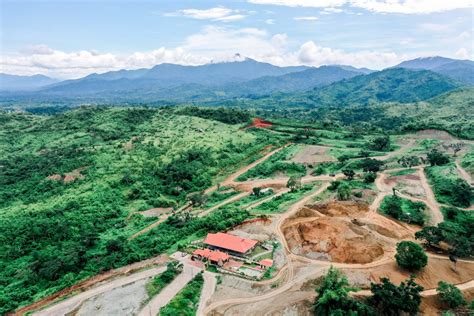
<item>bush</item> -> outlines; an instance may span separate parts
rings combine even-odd
[[[368,172],[364,174],[364,182],[367,183],[373,183],[375,180],[377,176],[375,172]]]
[[[397,287],[387,278],[382,278],[380,284],[371,283],[371,289],[373,296],[369,298],[369,303],[377,309],[380,315],[399,315],[403,312],[407,313],[410,315],[417,315],[421,301],[420,292],[424,289],[414,282],[414,276],[412,276]]]
[[[410,200],[401,198],[395,195],[390,196],[386,196],[383,201],[380,207],[381,211],[386,214],[396,219],[412,224],[423,225],[425,221],[425,213],[426,205],[421,202],[414,202]]]
[[[466,302],[462,293],[456,286],[443,281],[439,281],[437,290],[439,297],[440,301],[446,304],[451,308],[456,308],[467,303]]]
[[[449,156],[441,152],[436,149],[433,149],[432,151],[427,154],[427,159],[431,166],[435,166],[444,165],[450,162]]]
[[[398,265],[403,268],[413,271],[418,270],[426,266],[428,261],[428,257],[422,247],[415,243],[410,241],[403,241],[397,244],[397,253],[395,256]]]

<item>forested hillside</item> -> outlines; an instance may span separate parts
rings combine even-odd
[[[170,110],[110,108],[80,108],[75,110],[49,117],[17,113],[0,113],[0,236],[0,314],[69,285],[90,275],[164,252],[183,239],[237,223],[247,216],[242,210],[231,213],[215,212],[210,216],[183,221],[173,217],[151,233],[155,238],[145,235],[132,241],[126,239],[149,223],[150,219],[132,214],[155,207],[170,207],[183,205],[189,193],[199,191],[211,186],[215,177],[232,171],[232,167],[259,157],[259,151],[273,140],[240,129],[240,125],[231,125],[212,120],[174,113]],[[222,120],[236,119],[240,123],[245,123],[248,117],[223,113]],[[221,117],[216,112],[202,111],[196,114],[203,117]]]

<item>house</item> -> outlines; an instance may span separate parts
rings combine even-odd
[[[209,246],[208,247],[212,249],[224,251],[232,255],[239,256],[243,256],[248,253],[252,251],[258,242],[256,240],[248,239],[220,232],[215,234],[209,233],[203,243]]]
[[[273,265],[273,260],[271,259],[263,259],[259,262],[259,266],[264,269],[267,269],[272,267]]]
[[[193,259],[197,259],[202,261],[205,259],[209,261],[211,263],[220,266],[224,265],[225,263],[229,261],[230,257],[229,255],[223,252],[219,251],[215,251],[208,249],[197,249],[192,253],[192,257]]]

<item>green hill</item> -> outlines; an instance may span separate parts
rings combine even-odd
[[[461,86],[461,84],[447,77],[426,70],[416,71],[408,70],[400,68],[393,68],[337,82],[327,86],[305,93],[305,95],[315,106],[336,105],[342,106],[374,104],[380,102],[394,102],[407,103],[426,100],[457,88]]]

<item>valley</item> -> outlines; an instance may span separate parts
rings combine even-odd
[[[398,266],[394,257],[398,242],[407,240],[419,243],[425,238],[417,232],[436,226],[442,231],[446,223],[458,226],[460,231],[442,235],[444,242],[425,246],[429,264],[417,273],[416,282],[424,287],[421,311],[440,308],[434,297],[438,281],[443,280],[459,286],[468,300],[472,298],[472,276],[474,265],[468,258],[472,255],[460,240],[472,238],[461,231],[472,224],[472,194],[468,204],[443,197],[436,177],[449,176],[462,186],[469,171],[461,165],[472,150],[473,142],[465,139],[461,150],[454,157],[448,146],[462,141],[448,134],[430,130],[389,136],[372,132],[364,133],[353,139],[344,140],[345,131],[316,129],[311,133],[297,124],[285,127],[276,123],[249,125],[245,120],[237,124],[228,124],[164,110],[104,108],[82,108],[61,115],[42,117],[26,114],[7,113],[1,118],[9,128],[2,130],[2,135],[17,138],[15,142],[2,142],[3,148],[17,147],[1,164],[10,167],[4,175],[18,179],[16,199],[1,208],[3,238],[12,238],[4,247],[2,253],[16,258],[1,277],[6,278],[14,265],[29,266],[34,276],[43,280],[30,290],[37,302],[23,301],[17,315],[32,311],[39,315],[63,314],[68,312],[105,315],[114,309],[121,314],[155,314],[184,308],[184,291],[190,291],[201,298],[186,307],[199,315],[244,314],[296,312],[301,315],[309,314],[315,295],[314,288],[331,266],[340,269],[361,292],[351,292],[356,298],[370,296],[370,283],[387,276],[396,284],[407,278],[410,272]],[[238,257],[232,257],[229,265],[217,265],[195,259],[193,254],[208,232],[223,232],[257,241],[272,251],[262,248],[241,264]],[[43,222],[54,220],[36,217],[56,207],[64,219],[74,214],[82,215],[66,222],[68,232],[76,231],[75,235],[55,236]],[[145,288],[173,262],[178,265],[178,274],[155,298],[147,297]],[[37,159],[50,151],[64,153],[61,168],[54,166],[33,180],[25,174],[34,165],[49,162]],[[32,219],[37,222],[41,231],[29,230],[29,240],[36,240],[28,252],[20,256],[13,252],[17,234],[25,231]],[[47,251],[54,251],[61,257],[70,256],[70,245],[84,250],[75,252],[79,264],[51,266]],[[38,156],[28,165],[12,165],[21,150],[36,152]],[[33,195],[27,190],[33,181],[52,186],[50,190]],[[90,131],[89,122],[108,116],[108,125]],[[262,257],[273,260],[270,268],[257,268],[245,262],[258,262]],[[425,158],[434,151],[449,159],[442,166],[432,165],[439,157]],[[100,219],[101,227],[86,229],[87,217]],[[8,284],[2,295],[18,295],[17,284]],[[63,175],[78,168],[81,176],[66,182]],[[257,276],[232,273],[236,264],[241,272],[260,271]],[[119,137],[107,138],[109,129],[120,129]],[[459,256],[454,270],[447,253]],[[96,209],[88,216],[91,199],[95,200]],[[153,166],[139,157],[153,157]],[[60,195],[69,205],[56,204]],[[68,131],[65,139],[55,131]],[[422,222],[414,212],[416,202]],[[130,296],[127,287],[141,297]],[[202,281],[195,278],[205,269]],[[110,213],[112,205],[121,212]],[[64,126],[65,119],[76,124]],[[176,124],[181,129],[170,128],[168,124]],[[39,284],[45,287],[42,293],[37,290]],[[116,299],[121,302],[120,307],[113,306]],[[31,220],[23,223],[22,216],[27,216]],[[87,192],[92,185],[96,195]],[[40,254],[34,244],[45,250]],[[182,160],[176,167],[170,162]],[[80,155],[87,151],[87,161]],[[82,242],[89,235],[89,245]],[[152,181],[151,174],[161,175]],[[22,280],[23,287],[32,281]],[[67,156],[71,148],[76,154]],[[153,261],[145,258],[158,255]],[[14,128],[23,129],[20,135]],[[175,130],[181,137],[172,136]]]

